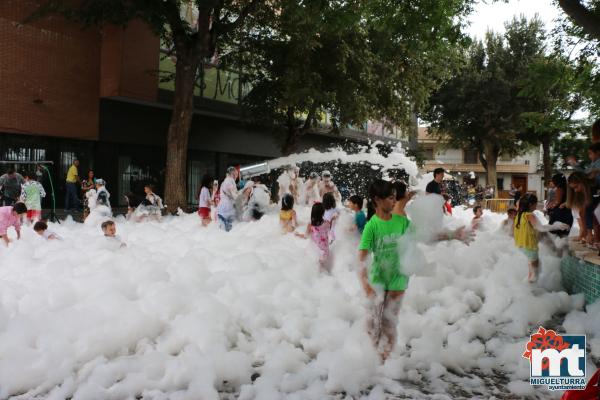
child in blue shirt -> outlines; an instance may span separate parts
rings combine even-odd
[[[366,215],[363,210],[363,198],[358,195],[354,195],[349,198],[349,208],[355,212],[354,223],[358,231],[358,232],[362,234],[367,221]]]

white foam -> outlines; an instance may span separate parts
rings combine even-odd
[[[65,240],[45,242],[29,229],[23,230],[23,239],[0,249],[0,399],[21,393],[21,398],[126,399],[141,395],[153,399],[218,399],[220,392],[234,392],[242,399],[288,398],[295,399],[320,399],[343,392],[355,397],[371,390],[368,399],[392,394],[413,398],[458,398],[453,386],[479,397],[537,395],[546,398],[556,396],[537,388],[533,393],[528,386],[529,363],[520,356],[531,332],[558,314],[568,313],[563,326],[571,333],[587,333],[593,356],[600,357],[598,304],[583,312],[581,296],[569,296],[561,290],[558,259],[542,244],[542,273],[538,288],[525,283],[527,260],[497,228],[503,216],[484,212],[484,226],[470,245],[457,241],[436,242],[434,233],[471,223],[472,210],[456,207],[453,218],[441,217],[441,201],[434,196],[421,196],[407,208],[419,242],[408,243],[401,262],[411,278],[399,317],[397,346],[387,363],[381,366],[366,334],[365,321],[369,309],[357,277],[357,234],[348,232],[353,216],[344,210],[337,226],[337,241],[332,245],[333,274],[319,274],[318,257],[307,240],[280,233],[277,208],[272,208],[260,221],[237,224],[229,234],[219,230],[215,224],[202,228],[197,214],[163,218],[163,222],[134,223],[117,218],[117,231],[128,247],[110,249],[97,224],[49,224]],[[498,382],[499,393],[479,378],[500,373],[511,382],[507,385]],[[309,221],[310,208],[296,207],[302,230]],[[250,379],[253,373],[261,374],[253,383]],[[419,392],[425,387],[431,396]]]
[[[268,161],[271,168],[276,168],[288,165],[296,165],[306,161],[317,162],[329,162],[333,160],[337,160],[342,163],[354,163],[367,162],[374,164],[373,169],[377,169],[381,168],[383,172],[392,169],[405,169],[406,173],[412,176],[417,176],[419,173],[415,162],[405,155],[404,150],[398,142],[393,152],[386,157],[381,154],[375,145],[379,143],[371,143],[370,145],[361,147],[359,152],[350,155],[341,148],[332,148],[325,151],[319,151],[312,148],[306,152],[294,154]]]

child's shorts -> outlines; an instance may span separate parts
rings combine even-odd
[[[538,249],[534,250],[523,248],[519,248],[519,249],[528,259],[531,262],[537,261],[539,258]]]
[[[371,266],[369,273],[369,281],[372,286],[377,287],[382,287],[386,291],[405,291],[408,285],[408,277],[402,274],[397,270],[385,269],[375,266]]]
[[[198,211],[199,216],[203,219],[209,219],[210,217],[210,208],[206,207],[200,207]]]
[[[36,220],[36,221],[41,219],[41,210],[27,210],[27,219],[31,221]]]

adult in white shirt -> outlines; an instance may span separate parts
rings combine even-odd
[[[308,178],[304,184],[303,189],[302,203],[306,205],[312,206],[316,202],[320,201],[321,197],[319,193],[319,175],[315,172],[311,172]]]
[[[220,200],[217,209],[217,214],[219,221],[219,226],[226,231],[229,232],[232,228],[236,213],[235,206],[235,201],[238,196],[238,193],[235,180],[238,178],[238,170],[234,167],[229,167],[227,170],[227,174],[225,179],[222,183],[220,189]]]
[[[302,188],[304,182],[300,175],[300,169],[297,165],[293,169],[292,179],[291,186],[291,192],[294,197],[296,203],[300,202],[300,192]]]
[[[279,186],[279,190],[278,195],[280,201],[287,194],[292,194],[294,197],[294,192],[293,185],[295,178],[295,168],[289,165],[285,167],[284,166],[284,170],[278,178],[277,181]]]
[[[243,216],[247,208],[254,186],[254,182],[250,180],[245,182],[245,184],[242,190],[238,191],[238,196],[235,201],[236,219],[239,220],[243,220]]]
[[[326,170],[322,172],[322,178],[319,184],[319,194],[322,199],[326,192],[327,193],[331,192],[339,203],[341,200],[341,195],[339,191],[333,181],[331,173]]]
[[[254,187],[251,194],[245,214],[243,219],[246,221],[255,220],[259,220],[266,212],[268,208],[270,203],[271,193],[267,186],[262,183],[262,178],[256,177]]]

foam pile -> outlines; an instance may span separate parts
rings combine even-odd
[[[406,155],[404,150],[399,143],[387,157],[380,153],[376,145],[384,143],[376,142],[364,146],[360,147],[359,151],[354,153],[349,153],[340,147],[336,148],[331,148],[325,151],[320,151],[315,149],[311,149],[303,153],[298,153],[285,157],[277,158],[268,162],[271,168],[279,168],[288,165],[296,165],[306,161],[316,163],[337,160],[342,163],[357,163],[368,162],[372,164],[374,168],[381,168],[382,172],[392,169],[404,169],[409,176],[416,177],[418,174],[418,169],[414,161]]]
[[[0,398],[89,399],[286,399],[360,398],[381,399],[393,396],[419,399],[474,398],[557,398],[561,395],[529,386],[529,363],[521,357],[530,334],[541,324],[549,328],[562,324],[568,333],[587,333],[593,358],[600,358],[600,312],[598,303],[583,311],[583,297],[566,295],[560,284],[559,260],[545,245],[541,246],[542,275],[536,287],[526,283],[527,260],[499,228],[503,216],[486,212],[473,242],[437,241],[438,233],[470,225],[472,210],[457,208],[453,218],[441,216],[441,201],[432,196],[420,196],[407,208],[414,231],[403,243],[402,266],[411,277],[400,314],[396,349],[382,366],[364,327],[370,308],[357,279],[357,233],[350,231],[352,215],[343,211],[332,248],[333,266],[331,275],[319,273],[318,254],[308,240],[281,234],[277,209],[272,207],[260,221],[237,224],[228,234],[213,224],[203,229],[197,214],[163,218],[162,222],[133,223],[117,217],[117,231],[128,246],[120,249],[103,237],[97,221],[79,225],[71,220],[49,226],[64,239],[46,242],[26,227],[22,239],[0,249]],[[323,153],[313,151],[274,161],[280,165],[309,161],[369,162],[387,168],[403,168],[413,176],[417,168],[400,150],[386,158],[375,152],[350,155],[338,149]],[[310,209],[296,206],[302,230],[309,221]],[[588,353],[588,371],[595,371]]]
[[[316,399],[342,392],[379,398],[392,394],[426,398],[442,393],[454,398],[467,395],[498,396],[511,392],[519,396],[552,396],[529,386],[527,362],[520,357],[532,328],[568,312],[563,326],[569,331],[588,334],[594,356],[600,357],[599,313],[583,313],[581,297],[570,297],[560,289],[559,260],[542,248],[543,273],[537,289],[526,284],[526,259],[512,247],[511,240],[496,231],[500,216],[486,213],[484,226],[473,243],[422,241],[413,245],[413,253],[403,260],[413,274],[400,316],[398,346],[386,364],[380,365],[363,327],[368,309],[356,276],[358,236],[347,232],[351,217],[344,212],[332,251],[335,257],[332,275],[319,274],[317,256],[309,241],[280,233],[275,209],[260,221],[238,224],[229,235],[212,225],[203,230],[196,215],[165,218],[164,223],[132,223],[117,219],[118,230],[128,247],[116,251],[106,243],[98,227],[70,222],[50,226],[65,240],[45,242],[27,229],[22,240],[0,250],[0,398],[21,394],[20,398],[124,399],[139,396],[150,399],[215,399],[233,392],[241,399],[287,398]],[[456,225],[469,223],[470,211],[457,209]],[[309,209],[299,208],[301,223],[308,223]],[[417,211],[412,217],[415,226],[424,226]],[[261,375],[252,383],[252,374]]]

